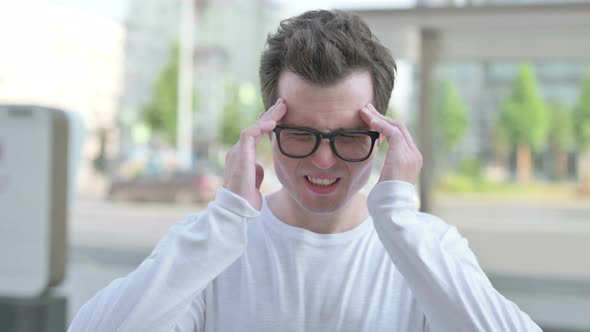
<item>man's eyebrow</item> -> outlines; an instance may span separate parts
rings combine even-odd
[[[356,127],[338,127],[334,129],[327,131],[325,131],[315,128],[302,125],[292,124],[287,124],[283,123],[282,125],[293,126],[308,129],[322,132],[326,133],[326,132],[347,131],[367,130],[371,130],[368,126]]]
[[[330,131],[330,132],[345,131],[352,131],[365,130],[369,130],[369,128],[367,127],[339,127]],[[318,129],[313,129],[316,130]]]
[[[349,127],[347,128],[343,127],[339,127],[332,131],[350,131],[365,130],[364,128],[353,128]]]
[[[346,131],[363,130],[369,130],[370,128],[366,125],[360,125],[362,126],[354,127],[339,127],[333,131]]]

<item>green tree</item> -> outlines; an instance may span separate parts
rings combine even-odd
[[[150,100],[143,110],[144,120],[153,132],[159,133],[165,141],[172,144],[175,142],[177,130],[177,105],[178,83],[178,48],[175,44],[171,49],[169,62],[160,73],[153,86],[152,95]]]
[[[580,153],[582,154],[578,168],[579,177],[581,181],[581,190],[585,193],[590,193],[590,70],[589,70],[583,82],[579,99],[573,111],[574,133],[575,139]]]
[[[384,115],[390,118],[395,119],[399,119],[399,115],[396,109],[391,105],[389,105]]]
[[[549,141],[554,157],[554,170],[556,178],[561,178],[565,177],[567,170],[567,152],[573,147],[574,141],[573,131],[574,131],[571,112],[561,103],[554,103],[549,106],[550,116]]]
[[[262,100],[252,84],[240,84],[234,81],[227,81],[226,86],[224,113],[222,119],[222,143],[227,146],[232,146],[239,140],[241,131],[248,126],[256,121],[259,114],[265,110],[262,104]]]
[[[517,158],[517,177],[520,182],[529,182],[532,178],[532,152],[537,152],[545,145],[549,129],[549,120],[545,104],[540,94],[532,66],[527,63],[521,64],[511,93],[504,103],[497,122],[498,126],[497,130],[504,143],[516,148]]]
[[[435,113],[437,137],[441,141],[446,152],[453,150],[456,146],[464,137],[466,133],[468,124],[467,116],[464,105],[454,84],[449,80],[444,80],[439,83],[439,89],[437,89],[437,96],[435,100],[435,105],[436,109]]]

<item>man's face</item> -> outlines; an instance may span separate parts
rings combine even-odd
[[[373,158],[377,149],[374,149],[370,158],[361,162],[346,162],[338,158],[332,151],[328,140],[323,140],[315,153],[303,159],[296,159],[285,156],[279,150],[275,136],[272,141],[274,167],[278,178],[292,201],[296,203],[298,208],[317,213],[329,213],[339,209],[364,186],[370,176]],[[288,111],[278,124],[311,128],[323,132],[330,132],[341,129],[369,129],[359,115],[360,108],[373,101],[371,76],[365,71],[355,72],[336,84],[325,86],[314,85],[306,82],[295,74],[287,71],[281,74],[278,84],[278,93],[285,101]]]

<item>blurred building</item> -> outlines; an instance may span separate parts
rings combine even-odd
[[[132,129],[143,121],[143,110],[152,96],[154,82],[170,60],[171,50],[179,38],[179,0],[126,1],[55,0],[31,1],[0,3],[0,33],[3,49],[0,59],[0,102],[41,104],[80,112],[87,126],[88,135],[81,175],[81,185],[86,185],[88,179],[94,179],[97,171],[110,172],[109,164],[130,154],[137,145],[131,136]],[[196,104],[195,127],[196,139],[208,144],[219,137],[218,129],[223,107],[223,95],[226,79],[258,86],[258,61],[267,33],[276,26],[275,5],[266,0],[248,1],[244,0],[206,1],[196,1],[197,13],[195,31],[195,94],[200,101]]]
[[[259,59],[267,36],[276,26],[278,21],[277,14],[278,7],[268,0],[235,0],[231,1],[204,1],[198,11],[197,24],[195,62],[195,81],[197,97],[199,101],[196,107],[195,126],[196,132],[200,134],[195,137],[196,149],[200,155],[209,155],[216,142],[220,141],[220,130],[227,86],[227,81],[236,82],[238,86],[254,86],[254,91],[258,91],[258,73]]]
[[[101,140],[110,148],[103,153],[116,156],[118,148],[116,131],[109,131],[116,127],[116,115],[119,109],[118,100],[122,92],[121,78],[123,71],[125,29],[120,23],[110,18],[93,15],[77,9],[46,2],[37,2],[33,4],[26,2],[0,2],[0,40],[2,40],[2,52],[0,56],[0,103],[34,104],[46,105],[79,112],[84,120],[88,134],[81,173],[80,184],[84,185],[91,176],[92,162],[100,152]],[[109,135],[97,135],[108,131]]]
[[[587,0],[416,0],[416,6],[427,6],[438,7],[449,6],[490,5],[513,5],[536,4],[552,4],[575,3],[579,3],[590,2]]]
[[[213,142],[218,140],[221,115],[223,111],[225,86],[226,81],[247,82],[257,86],[258,78],[258,62],[267,34],[277,21],[275,17],[276,6],[266,0],[247,1],[243,0],[195,1],[196,15],[194,38],[194,78],[196,103],[193,128],[194,127],[196,150],[209,148]],[[131,136],[132,127],[142,122],[143,110],[149,102],[153,92],[153,84],[162,70],[170,60],[172,48],[179,43],[180,1],[157,0],[148,2],[131,0],[125,22],[126,29],[124,91],[120,103],[121,113],[119,117],[122,131],[123,158],[131,154],[136,145]]]
[[[142,122],[142,110],[149,103],[153,90],[153,85],[159,74],[169,61],[173,45],[178,39],[178,32],[179,8],[178,1],[162,0],[145,1],[135,0],[126,0],[127,8],[124,15],[121,19],[126,31],[126,37],[124,47],[124,72],[122,79],[123,92],[118,101],[119,105],[118,124],[121,135],[121,152],[116,158],[125,160],[133,151],[136,143],[132,137],[133,128]]]
[[[279,20],[277,13],[280,7],[271,0],[211,0],[202,2],[209,3],[201,7],[202,12],[198,19],[197,42],[199,46],[225,49],[228,55],[227,72],[237,80],[254,82],[258,82],[258,67],[260,54],[263,49],[267,34],[275,30]]]
[[[152,84],[160,70],[168,62],[173,44],[178,39],[178,24],[179,10],[177,1],[169,1],[163,0],[147,1],[130,0],[124,24],[126,30],[125,51],[123,95],[121,97],[121,108],[125,109],[129,107],[136,108],[147,103],[151,94]]]
[[[458,147],[458,152],[451,157],[457,162],[470,156],[491,164],[495,163],[494,141],[495,137],[494,129],[497,117],[503,102],[510,93],[517,74],[519,64],[529,59],[508,59],[493,61],[471,61],[467,59],[460,61],[444,61],[437,64],[434,78],[438,80],[448,79],[456,86],[465,105],[469,119],[469,131]],[[561,60],[557,58],[553,59],[531,61],[542,96],[547,103],[560,103],[571,109],[577,101],[583,79],[590,65],[586,60],[574,61],[570,59]],[[589,0],[434,0],[416,0],[416,6],[421,7],[503,6],[518,5],[551,5],[571,3],[589,3]],[[544,156],[538,156],[539,160],[535,164],[537,173],[543,178],[551,166],[551,154],[547,151]],[[568,163],[568,175],[574,179],[576,172],[576,155],[570,152]],[[414,94],[411,98],[411,105],[418,105],[418,95]],[[418,77],[419,72],[418,66],[412,65],[413,77]],[[414,80],[414,92],[418,91],[419,80]]]
[[[490,163],[494,161],[494,141],[495,137],[494,128],[504,100],[510,95],[518,70],[519,64],[527,59],[509,61],[487,61],[477,62],[469,61],[440,63],[436,75],[437,79],[449,79],[455,84],[460,93],[469,117],[469,130],[467,136],[462,142],[459,148],[461,152],[458,158],[469,156],[475,156]],[[530,62],[533,66],[541,94],[547,104],[560,103],[571,109],[578,100],[582,82],[590,66],[588,62],[561,61],[557,59],[549,61],[536,61]],[[575,173],[575,163],[570,156],[569,168],[569,175],[573,177]],[[538,167],[548,167],[550,163],[539,162]],[[542,169],[537,170],[542,173]]]

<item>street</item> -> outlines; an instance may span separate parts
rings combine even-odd
[[[161,204],[135,204],[109,201],[100,197],[82,196],[77,200],[72,213],[69,229],[70,248],[69,255],[69,261],[65,279],[55,292],[68,296],[68,320],[70,320],[80,307],[98,291],[107,285],[113,279],[127,275],[149,254],[158,241],[174,223],[181,220],[190,213],[202,210],[205,206],[184,206]]]

